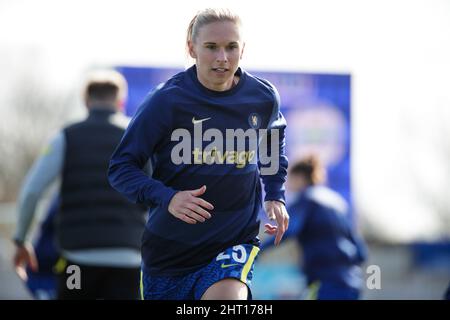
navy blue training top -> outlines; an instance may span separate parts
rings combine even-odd
[[[212,91],[203,86],[198,80],[195,66],[177,74],[151,92],[139,108],[111,159],[108,175],[111,185],[133,202],[146,204],[150,207],[148,220],[142,239],[143,268],[147,273],[162,275],[180,275],[192,272],[210,263],[213,258],[228,247],[244,243],[259,244],[258,234],[259,228],[258,213],[262,204],[260,178],[264,182],[265,200],[276,200],[284,202],[284,184],[288,162],[284,150],[284,131],[286,123],[279,109],[279,97],[275,87],[267,81],[251,75],[239,68],[236,74],[241,78],[236,86],[226,91]],[[259,150],[252,150],[252,144],[247,141],[243,150],[236,147],[237,152],[227,151],[225,140],[223,144],[224,150],[213,153],[216,161],[212,163],[201,155],[216,138],[204,137],[199,146],[194,141],[194,131],[199,129],[200,124],[203,135],[209,129],[215,129],[211,133],[226,135],[227,129],[241,130],[256,129],[268,129],[269,145],[275,128],[279,130],[279,138],[275,145],[279,151],[276,173],[268,175],[260,175],[263,165],[255,160]],[[208,190],[200,197],[213,204],[212,217],[202,223],[188,224],[168,213],[169,202],[177,191],[198,189],[205,184]],[[191,141],[172,136],[173,131],[191,134]],[[149,160],[153,170],[151,178],[143,170]],[[173,154],[182,156],[184,161],[173,161]],[[189,150],[180,150],[180,146],[188,146]],[[257,135],[259,143],[262,135]]]

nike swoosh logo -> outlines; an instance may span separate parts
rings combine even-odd
[[[236,263],[234,264],[226,264],[222,263],[221,268],[227,268],[233,266],[240,265]]]
[[[196,120],[194,116],[192,119],[192,122],[194,125],[205,121],[211,119],[210,117],[208,118],[207,118]]]

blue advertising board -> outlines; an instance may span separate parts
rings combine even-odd
[[[327,74],[262,71],[253,70],[248,72],[268,80],[276,86],[280,94],[281,100],[281,109],[288,123],[286,134],[286,150],[291,164],[297,159],[309,153],[315,153],[320,157],[327,169],[328,179],[328,185],[340,193],[351,203],[350,172],[350,164],[351,128],[350,124],[351,90],[351,77],[347,74]],[[125,109],[128,116],[133,116],[137,108],[151,89],[183,70],[174,68],[130,67],[122,66],[117,68],[127,79],[129,87],[129,94]]]

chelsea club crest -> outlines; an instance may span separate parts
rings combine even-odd
[[[252,113],[249,115],[248,122],[251,128],[256,129],[258,129],[259,128],[261,124],[261,120],[260,116],[256,113]]]

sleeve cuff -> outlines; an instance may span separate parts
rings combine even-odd
[[[285,206],[286,204],[286,203],[283,195],[282,199],[281,197],[270,197],[266,196],[264,201],[277,201],[283,203]]]
[[[265,186],[265,190],[266,194],[264,200],[267,201],[277,201],[281,202],[285,205],[285,190],[283,184],[284,183],[272,183],[270,184]]]
[[[25,241],[18,238],[19,237],[14,237],[12,240],[15,245],[19,247],[20,247],[24,246],[25,242]]]
[[[173,197],[178,191],[171,188],[166,188],[168,189],[166,194],[163,198],[161,203],[162,207],[166,209],[168,212],[168,207],[170,202]]]

